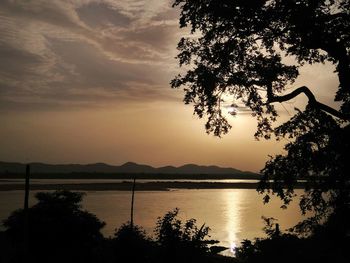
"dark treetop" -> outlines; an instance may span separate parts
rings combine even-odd
[[[269,139],[273,133],[278,139],[285,137],[291,139],[285,148],[289,154],[271,157],[262,171],[264,178],[259,189],[262,193],[269,185],[268,180],[273,179],[272,189],[288,204],[293,196],[293,189],[297,178],[302,177],[317,183],[318,187],[308,187],[300,202],[302,211],[313,210],[316,214],[314,222],[333,211],[349,210],[349,165],[346,156],[349,152],[350,68],[350,2],[346,0],[335,1],[331,0],[269,0],[205,0],[201,1],[183,0],[176,0],[173,5],[181,8],[180,27],[190,27],[191,35],[180,40],[178,46],[179,53],[177,57],[181,66],[186,68],[185,74],[176,76],[171,83],[173,88],[183,87],[185,92],[184,102],[194,104],[194,113],[201,117],[207,116],[206,131],[218,136],[227,133],[231,126],[222,114],[223,99],[228,97],[232,107],[242,104],[249,109],[258,122],[256,137]],[[335,98],[341,105],[339,111],[318,101],[308,87],[304,86],[297,88],[291,92],[286,92],[286,88],[298,78],[300,65],[329,62],[335,65],[339,81],[339,86]],[[297,98],[301,94],[307,95],[308,103],[304,111],[296,110],[296,115],[279,127],[273,128],[273,122],[279,117],[274,104]],[[285,63],[285,56],[295,60],[293,64]],[[281,188],[285,183],[289,185],[288,189]],[[325,192],[330,195],[325,199]],[[267,194],[265,201],[269,198]]]

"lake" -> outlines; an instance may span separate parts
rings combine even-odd
[[[265,236],[262,230],[264,225],[261,216],[277,218],[282,230],[291,227],[302,219],[296,202],[292,202],[288,209],[284,210],[280,209],[281,201],[275,198],[267,205],[262,204],[262,196],[253,189],[200,189],[192,190],[178,189],[169,191],[141,191],[135,193],[134,223],[144,228],[148,234],[152,235],[158,218],[176,207],[180,209],[179,217],[182,221],[192,218],[196,218],[199,226],[204,223],[211,228],[210,234],[211,238],[219,240],[221,245],[230,248],[237,246],[242,240]],[[130,209],[131,193],[127,191],[88,191],[83,202],[83,208],[95,214],[102,220],[106,222],[103,232],[105,236],[112,236],[116,228],[130,219]],[[11,211],[23,207],[23,191],[0,191],[0,220],[7,218]],[[30,205],[35,203],[33,190],[30,197]],[[229,248],[224,254],[232,255]],[[303,190],[296,190],[297,195],[301,194]]]

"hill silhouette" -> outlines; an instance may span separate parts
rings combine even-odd
[[[177,167],[171,166],[167,166],[156,168],[149,165],[139,164],[132,162],[127,162],[119,166],[111,165],[103,163],[85,164],[56,164],[34,163],[30,163],[31,169],[31,173],[36,175],[45,174],[55,175],[59,174],[63,175],[67,174],[134,174],[157,175],[180,175],[224,175],[243,178],[247,177],[248,178],[260,176],[254,172],[243,171],[233,168],[224,168],[217,166],[205,166],[193,164],[187,164]],[[23,174],[25,170],[25,164],[12,162],[0,162],[0,176],[10,175]]]

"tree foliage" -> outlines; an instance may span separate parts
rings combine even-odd
[[[350,195],[349,197],[350,166],[348,160],[350,145],[349,137],[350,131],[350,126],[340,127],[332,117],[319,110],[308,107],[304,112],[299,111],[292,119],[276,129],[275,132],[278,136],[287,137],[292,140],[284,147],[287,151],[286,155],[278,155],[268,161],[262,171],[263,176],[258,189],[262,194],[265,190],[268,193],[274,192],[288,205],[294,196],[294,189],[300,178],[306,180],[305,185],[305,192],[301,195],[299,205],[304,215],[308,211],[312,211],[314,216],[298,226],[299,230],[311,230],[312,225],[319,224],[328,215],[336,210],[345,212],[349,211],[349,207]],[[268,201],[268,195],[266,195],[264,200]],[[274,183],[269,183],[272,178]]]
[[[103,238],[103,236],[100,231],[105,223],[100,221],[95,215],[81,209],[81,204],[83,193],[64,191],[57,191],[53,192],[40,192],[35,195],[39,203],[28,209],[28,224],[29,258],[21,259],[30,262],[90,262],[95,260],[93,250]],[[18,260],[22,255],[23,236],[26,218],[24,209],[20,209],[13,212],[2,224],[6,227],[5,234],[8,238],[16,247],[15,257]]]
[[[185,95],[184,102],[194,104],[194,113],[201,117],[207,116],[206,131],[220,136],[228,132],[231,127],[222,112],[222,104],[228,96],[233,107],[242,102],[257,119],[256,138],[270,138],[273,133],[278,139],[287,138],[292,140],[285,147],[288,155],[278,155],[270,159],[262,171],[263,177],[259,190],[268,194],[264,200],[268,201],[271,188],[287,205],[294,195],[294,187],[299,179],[307,179],[306,191],[301,200],[300,205],[303,212],[310,210],[315,213],[315,217],[310,221],[319,223],[323,216],[337,209],[349,211],[349,177],[350,171],[346,156],[350,153],[349,136],[350,102],[350,0],[209,0],[197,1],[191,0],[175,0],[174,5],[180,7],[180,27],[190,27],[191,35],[181,38],[178,44],[179,53],[177,57],[181,66],[188,67],[186,73],[175,77],[171,83],[173,88],[184,87]],[[318,101],[315,96],[307,86],[301,86],[292,91],[287,90],[299,75],[299,68],[305,64],[326,63],[333,63],[339,80],[338,90],[334,99],[340,103],[340,108],[336,109]],[[276,128],[273,124],[279,116],[274,104],[292,100],[301,94],[308,98],[308,103],[304,111],[297,110],[296,115],[287,122]]]
[[[350,243],[350,239],[345,237],[339,238],[339,235],[333,231],[334,227],[329,228],[329,226],[319,226],[314,232],[313,236],[307,238],[303,237],[298,237],[297,235],[280,231],[279,227],[274,218],[267,218],[263,217],[265,224],[264,230],[267,235],[267,238],[255,238],[253,241],[249,240],[244,240],[238,248],[237,246],[235,255],[239,262],[255,263],[256,262],[284,262],[288,263],[297,262],[303,263],[314,262],[334,262],[341,263],[349,262],[350,256],[348,249]],[[331,220],[326,223],[329,223],[333,220]]]
[[[168,258],[168,261],[173,262],[193,262],[193,260],[205,255],[205,253],[210,251],[208,245],[218,243],[218,241],[212,240],[208,240],[209,235],[208,235],[210,228],[204,224],[200,227],[197,227],[196,220],[192,218],[182,222],[178,217],[179,209],[175,207],[175,209],[166,213],[163,217],[158,219],[154,233],[155,233],[155,241],[163,250],[164,258]],[[169,258],[170,253],[175,257]]]
[[[100,262],[104,263],[121,262],[217,262],[232,262],[230,258],[217,255],[224,247],[214,246],[209,249],[209,245],[219,241],[207,240],[209,228],[204,225],[197,227],[195,219],[190,219],[183,222],[178,218],[179,209],[174,209],[158,219],[154,237],[149,237],[142,227],[128,222],[117,228],[113,237],[104,238],[100,231],[104,224],[94,215],[81,209],[83,193],[66,191],[56,191],[54,192],[40,192],[35,195],[39,202],[29,209],[28,219],[29,233],[29,245],[26,252],[23,248],[26,213],[22,210],[15,210],[4,222],[5,230],[0,232],[0,262],[8,263],[13,262],[88,262]]]
[[[139,226],[127,222],[121,226],[117,230],[116,228],[115,236],[113,240],[114,244],[115,256],[119,261],[124,262],[152,262],[154,259],[154,243],[151,239],[147,237],[146,232]],[[137,251],[137,253],[134,252]]]

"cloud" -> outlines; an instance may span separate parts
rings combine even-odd
[[[179,32],[176,20],[176,10],[172,10],[168,1],[150,1],[135,0],[113,1],[109,0],[103,1],[82,0],[70,1],[46,1],[42,0],[16,1],[0,1],[0,54],[2,58],[0,62],[0,109],[37,110],[77,107],[101,107],[105,104],[118,104],[132,100],[142,102],[174,99],[168,84],[177,62],[173,59]]]
[[[132,19],[126,15],[125,15],[118,10],[113,8],[112,6],[107,3],[103,2],[92,2],[81,6],[76,9],[76,11],[80,19],[87,25],[92,28],[96,28],[103,29],[106,27],[111,27],[115,26],[122,27],[126,27],[130,25],[132,21]]]

